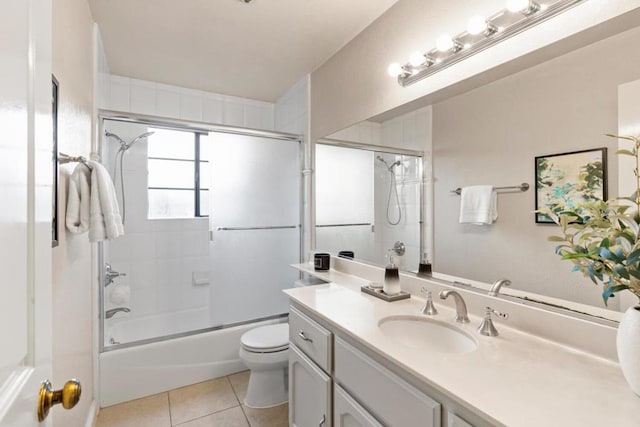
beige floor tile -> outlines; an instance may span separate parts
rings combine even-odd
[[[223,411],[187,422],[183,424],[179,424],[179,427],[249,427],[247,420],[240,406],[238,406]]]
[[[243,406],[243,409],[249,421],[251,427],[288,427],[288,404],[286,403],[275,407],[260,409],[256,409]]]
[[[171,420],[174,425],[182,423],[233,407],[240,405],[227,378],[223,377],[218,379],[211,380],[185,387],[173,390],[169,392],[169,397]]]
[[[96,427],[171,427],[168,398],[167,392],[160,394],[124,403],[101,409],[97,420]]]
[[[245,371],[230,375],[228,377],[239,401],[242,404],[244,404],[244,400],[246,396],[246,394],[250,373],[250,371]]]

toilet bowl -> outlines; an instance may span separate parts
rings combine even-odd
[[[288,371],[289,327],[286,323],[258,327],[244,333],[241,338],[241,346],[239,355],[250,371],[250,377],[244,404],[249,407],[256,408],[262,408],[280,405],[288,401]]]

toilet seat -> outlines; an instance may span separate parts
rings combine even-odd
[[[242,348],[248,352],[257,353],[272,353],[287,350],[289,346],[289,326],[287,322],[282,324],[270,325],[255,328],[243,334],[241,338],[241,342]]]

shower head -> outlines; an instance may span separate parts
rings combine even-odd
[[[108,137],[112,137],[116,139],[119,143],[121,147],[121,148],[126,146],[127,145],[125,141],[119,136],[106,130],[105,131],[105,136]]]
[[[140,135],[134,139],[128,144],[127,144],[125,149],[127,150],[137,142],[142,139],[150,136],[154,134],[156,132],[151,131],[150,132],[146,132]]]

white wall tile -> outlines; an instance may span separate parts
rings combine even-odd
[[[130,86],[130,107],[132,112],[137,113],[151,115],[155,115],[156,105],[156,89],[155,84],[140,80],[131,79]]]
[[[241,127],[244,126],[244,107],[243,103],[233,100],[225,99],[224,106],[224,113],[223,120],[224,124],[232,126],[237,126]]]
[[[156,86],[157,93],[156,94],[156,114],[161,117],[174,118],[180,118],[180,94],[179,89],[173,86],[158,84]]]
[[[224,106],[223,97],[215,95],[209,94],[204,97],[203,102],[203,121],[208,123],[219,124],[223,123],[224,110]]]
[[[128,78],[112,75],[110,81],[110,109],[118,111],[130,111],[130,84]]]
[[[202,92],[185,89],[180,90],[180,118],[185,120],[202,121],[203,114],[203,99]]]

